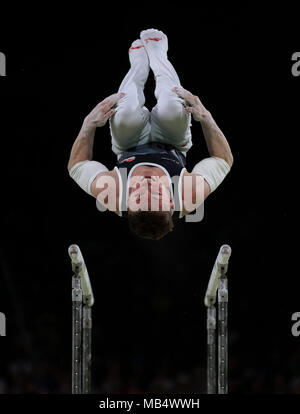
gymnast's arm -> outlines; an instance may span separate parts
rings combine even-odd
[[[229,166],[231,168],[233,164],[233,158],[231,150],[228,142],[224,135],[216,123],[212,116],[203,106],[204,110],[200,117],[201,126],[207,146],[210,157],[216,157],[224,160]],[[193,112],[197,109],[192,108]]]
[[[76,163],[92,159],[93,153],[93,148],[95,133],[97,127],[103,127],[106,123],[109,118],[115,113],[114,106],[118,101],[124,94],[113,94],[102,101],[98,104],[84,120],[82,127],[72,147],[72,148],[68,165],[68,171],[72,170],[71,169]]]
[[[175,92],[187,102],[186,110],[193,115],[193,119],[200,122],[206,142],[210,158],[204,159],[196,164],[193,169],[191,174],[186,172],[185,175],[189,175],[193,177],[193,181],[186,180],[189,186],[188,191],[191,191],[193,200],[198,194],[198,203],[196,208],[201,204],[210,193],[212,193],[223,180],[230,170],[233,163],[233,156],[229,145],[224,135],[214,120],[210,112],[204,107],[199,98],[183,88],[174,88]],[[184,209],[185,215],[188,211]],[[188,194],[183,191],[183,195]]]
[[[96,130],[96,126],[90,123],[86,117],[78,135],[72,147],[70,156],[68,164],[68,171],[70,172],[73,166],[79,162],[90,160],[92,160],[93,155],[93,151],[94,139]]]
[[[207,145],[208,151],[211,157],[217,157],[222,159],[231,167],[233,163],[233,158],[230,147],[224,135],[214,120],[211,114],[204,106],[201,102],[198,96],[194,95],[190,92],[181,87],[175,87],[173,90],[182,98],[187,102],[186,110],[193,115],[193,119],[201,123],[202,128],[205,140]]]
[[[72,147],[68,165],[69,174],[80,187],[89,194],[97,198],[97,200],[110,209],[104,200],[108,198],[107,194],[101,198],[101,192],[107,189],[110,183],[116,198],[116,185],[114,185],[114,171],[108,171],[107,167],[97,161],[92,161],[93,153],[93,147],[96,128],[104,126],[109,118],[116,112],[113,107],[124,94],[113,94],[98,104],[84,120],[82,127]],[[98,178],[103,178],[99,182]],[[95,185],[95,182],[101,185]]]

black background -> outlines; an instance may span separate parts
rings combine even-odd
[[[228,7],[207,6],[198,2],[194,4],[169,5],[167,10],[160,4],[88,6],[64,13],[46,7],[24,14],[20,9],[2,18],[7,24],[1,30],[0,49],[7,57],[7,76],[0,78],[1,102],[1,236],[0,311],[6,314],[7,336],[0,338],[0,393],[71,393],[71,282],[72,272],[67,250],[73,242],[80,246],[88,268],[95,297],[93,312],[93,393],[205,392],[206,346],[206,309],[203,302],[209,276],[220,246],[225,243],[231,244],[232,252],[228,274],[230,291],[229,342],[230,393],[300,393],[300,338],[291,336],[291,314],[300,310],[299,296],[297,218],[292,215],[292,200],[297,194],[297,159],[299,78],[291,76],[292,54],[298,50],[295,10],[271,8],[264,10],[252,6]],[[177,71],[183,86],[198,96],[211,112],[230,143],[235,162],[224,183],[206,200],[204,219],[199,223],[180,222],[171,234],[159,241],[140,240],[130,233],[126,222],[112,213],[100,213],[96,208],[94,199],[83,192],[68,176],[67,165],[71,148],[84,118],[98,102],[116,91],[129,68],[128,49],[141,30],[155,27],[167,34],[169,41],[169,58]],[[111,170],[115,164],[115,156],[111,151],[109,129],[107,125],[96,132],[94,159],[101,161]],[[193,122],[193,146],[187,156],[187,167],[190,171],[195,163],[208,155],[200,124]],[[147,107],[154,106],[154,79],[151,71],[145,90]]]

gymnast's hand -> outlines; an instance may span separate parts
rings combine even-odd
[[[117,102],[126,94],[122,93],[115,93],[106,98],[102,101],[88,114],[84,120],[84,124],[86,128],[90,128],[103,127],[106,123],[109,118],[115,113],[115,109],[112,108],[117,104]]]
[[[185,100],[188,106],[186,106],[186,112],[192,113],[194,121],[205,121],[210,115],[210,113],[204,106],[201,102],[198,96],[193,95],[192,93],[181,87],[174,87],[172,90],[181,98]]]

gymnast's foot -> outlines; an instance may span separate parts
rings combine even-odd
[[[147,53],[143,44],[141,40],[137,38],[131,45],[128,52],[129,54],[129,58],[131,66],[139,66],[144,67],[145,70],[149,70],[149,61]]]
[[[131,66],[131,68],[135,70],[138,74],[143,83],[147,80],[149,72],[150,67],[149,64],[149,59],[147,53],[143,44],[141,40],[137,38],[131,45],[128,52],[129,54],[129,58]]]
[[[171,91],[172,86],[180,86],[180,81],[176,72],[173,66],[168,59],[167,53],[168,49],[168,39],[166,35],[161,31],[154,29],[149,29],[141,32],[140,37],[147,53],[149,58],[150,66],[153,72],[155,77],[156,83],[155,95],[157,99],[160,95],[161,91],[168,89],[168,91]]]
[[[167,58],[168,44],[168,40],[166,35],[161,31],[154,29],[147,29],[149,30],[145,30],[140,33],[140,39],[141,39],[150,59],[156,54],[156,55]]]

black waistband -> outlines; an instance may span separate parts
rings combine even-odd
[[[136,155],[147,155],[155,153],[155,154],[160,153],[170,153],[174,156],[179,160],[184,168],[186,164],[186,157],[182,153],[182,152],[177,149],[173,146],[169,144],[152,142],[150,143],[130,148],[123,152],[118,160],[118,164],[122,162],[123,160]]]
[[[174,149],[176,149],[173,145],[164,143],[155,142],[151,142],[149,143],[133,147],[130,148],[126,150],[126,152],[141,151],[145,149],[149,149],[164,150],[168,151]]]

